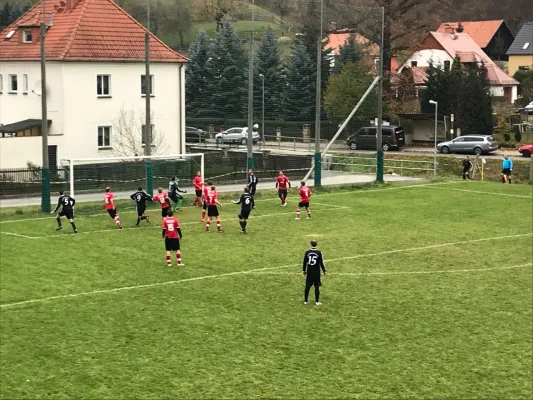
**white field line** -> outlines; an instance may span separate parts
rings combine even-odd
[[[97,233],[114,232],[118,232],[128,230],[133,230],[152,229],[156,228],[161,229],[161,227],[158,223],[149,225],[144,224],[141,222],[142,225],[138,227],[126,227],[122,229],[117,228],[113,228],[81,232],[80,231],[75,235],[84,235]],[[28,239],[48,239],[65,238],[65,234],[61,234],[46,236],[28,236],[10,232],[0,231],[0,234],[10,235]],[[257,215],[251,214],[250,221],[259,218],[266,218],[287,215],[295,215],[295,211],[291,211],[289,212],[281,212],[269,214],[263,214]],[[349,207],[336,206],[324,209],[317,209],[318,212],[331,211],[338,211]],[[198,225],[202,223],[199,221],[180,222],[180,226],[187,225]],[[221,221],[235,220],[237,217],[223,220]],[[64,226],[67,232],[70,227]]]
[[[448,190],[466,192],[488,195],[500,196],[509,197],[524,198],[528,199],[533,200],[533,196],[520,195],[503,193],[491,192],[487,192],[472,190],[466,189],[448,188],[432,187],[433,189]]]
[[[422,184],[406,185],[388,188],[378,189],[372,189],[332,193],[328,193],[313,195],[312,199],[319,197],[326,197],[350,194],[377,193],[384,191],[413,188],[441,185],[446,185],[463,183],[463,181],[454,181],[450,182],[446,182],[427,184]],[[41,217],[0,221],[0,224],[16,223],[18,222],[42,220],[48,220],[55,219],[54,215],[49,217]],[[75,218],[78,219],[93,217],[107,216],[108,214],[104,213],[86,215]],[[278,197],[266,199],[258,200],[255,202],[279,201]],[[134,213],[137,211],[133,210],[131,211],[119,212],[119,214]],[[221,204],[225,205],[234,204],[229,202]],[[150,211],[157,211],[155,210],[147,210]],[[128,209],[132,207],[127,207]]]
[[[302,266],[301,262],[282,266],[259,268],[255,269],[218,274],[208,275],[169,281],[122,287],[84,292],[64,295],[53,296],[44,298],[34,299],[10,303],[0,304],[1,309],[24,305],[40,303],[56,300],[101,294],[105,294],[131,290],[141,289],[165,286],[182,283],[242,275],[266,271],[296,267]],[[325,260],[326,263],[378,256],[407,252],[462,245],[472,243],[487,241],[531,236],[533,233],[522,234],[482,238],[456,242],[445,243],[419,247],[407,248],[388,251],[337,258]]]
[[[480,272],[516,269],[533,266],[533,262],[529,262],[529,263],[511,266],[495,267],[484,268],[462,269],[423,271],[382,271],[372,272],[350,273],[328,273],[326,277],[335,276],[374,276],[397,275],[406,275],[429,274],[463,273]],[[282,274],[296,276],[302,276],[302,272],[285,272],[263,271],[256,271],[249,274],[268,275],[277,275]]]

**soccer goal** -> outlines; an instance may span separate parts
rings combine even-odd
[[[65,180],[69,182],[70,196],[74,197],[75,193],[92,193],[104,190],[106,186],[111,186],[114,192],[135,190],[140,186],[152,193],[154,188],[167,186],[170,178],[174,176],[179,180],[179,186],[189,186],[198,170],[204,178],[204,153],[194,153],[192,154],[122,157],[69,159],[61,160]]]

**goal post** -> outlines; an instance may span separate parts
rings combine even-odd
[[[68,175],[69,191],[70,196],[74,197],[75,193],[83,192],[88,193],[100,191],[111,185],[114,191],[134,191],[141,185],[150,194],[154,187],[166,187],[170,178],[174,175],[181,182],[180,186],[189,185],[198,171],[204,176],[205,170],[204,153],[191,153],[189,154],[121,157],[91,158],[77,158],[61,160],[66,175]]]

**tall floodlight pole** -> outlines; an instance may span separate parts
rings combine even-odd
[[[255,0],[252,0],[252,14],[251,31],[250,46],[248,78],[248,116],[247,151],[247,169],[254,168],[253,149],[253,103],[254,74],[253,68],[254,48],[255,3]]]
[[[435,111],[434,132],[434,163],[433,168],[434,176],[438,175],[437,174],[437,139],[438,119],[438,102],[430,99],[429,103],[435,106]]]
[[[321,75],[322,63],[322,51],[323,29],[324,0],[320,0],[320,25],[319,36],[317,41],[316,82],[316,103],[315,126],[315,149],[314,162],[315,166],[314,171],[314,186],[321,186],[321,147],[320,143],[321,127],[321,99],[322,95],[321,92],[322,79]]]
[[[40,55],[41,77],[41,123],[42,145],[42,170],[41,205],[41,210],[44,212],[50,212],[50,173],[48,147],[48,128],[47,105],[46,74],[45,38],[46,34],[46,15],[45,0],[43,0],[43,20],[40,26]]]
[[[258,76],[260,76],[262,80],[262,140],[264,143],[265,139],[265,77],[262,73]]]
[[[147,27],[145,33],[145,76],[144,80],[145,102],[145,139],[144,154],[147,156],[151,156],[152,152],[152,135],[151,112],[151,97],[152,85],[150,71],[150,0],[147,0]],[[152,164],[148,159],[146,165],[146,182],[147,192],[152,195],[153,192],[153,181]]]
[[[384,38],[384,26],[385,22],[384,7],[381,7],[381,32],[379,58],[379,79],[377,108],[377,136],[376,140],[377,144],[377,154],[376,177],[376,182],[380,183],[384,183],[384,155],[382,141],[382,130],[383,108],[383,78]]]

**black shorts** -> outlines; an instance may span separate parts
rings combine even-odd
[[[117,209],[116,208],[114,209],[107,209],[107,211],[110,216],[110,217],[114,219],[116,217],[117,213]]]
[[[205,200],[202,202],[202,206],[203,210],[206,210],[207,208],[207,203]]]
[[[208,207],[207,205],[208,216],[211,217],[218,217],[219,215],[218,209],[216,205],[209,205]]]
[[[463,167],[463,173],[465,173],[469,172],[470,168],[468,167]]]
[[[167,217],[167,213],[169,209],[170,211],[170,207],[166,207],[161,209],[161,214],[163,218],[166,217]]]
[[[306,275],[306,285],[309,286],[321,286],[321,279],[320,274],[316,275],[317,274]]]
[[[168,196],[175,204],[178,200],[178,195],[175,193],[173,194],[169,192],[168,195]]]
[[[239,215],[237,216],[241,219],[248,219],[250,214],[251,210],[245,210],[241,209]]]
[[[284,190],[279,189],[278,192],[278,196],[283,197],[287,197],[288,192],[287,189],[282,189]]]
[[[165,240],[165,247],[166,251],[175,251],[180,250],[180,242],[178,238],[170,238],[166,237]]]
[[[511,176],[511,169],[509,168],[504,168],[506,169],[502,169],[502,174],[506,175],[507,176]]]
[[[73,219],[74,217],[74,213],[72,208],[66,208],[68,209],[63,208],[59,214],[59,216],[63,216],[67,218],[68,219]]]
[[[137,212],[139,217],[143,216],[146,209],[146,205],[137,205]]]
[[[309,208],[309,202],[299,202],[299,206],[298,204],[299,207]]]
[[[196,197],[202,197],[202,190],[195,190]]]

